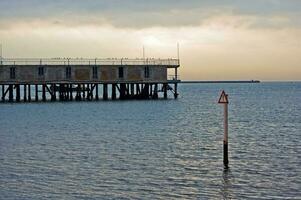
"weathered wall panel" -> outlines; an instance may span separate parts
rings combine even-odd
[[[84,69],[80,68],[80,69],[75,68],[74,70],[75,72],[75,77],[73,77],[77,80],[83,81],[85,80],[89,80],[90,78],[90,69]]]
[[[110,82],[127,81],[136,82],[134,81],[162,82],[167,81],[167,66],[149,66],[150,75],[149,79],[144,77],[144,71],[146,66],[130,66],[132,65],[122,66],[97,66],[97,78],[93,77],[93,66],[86,65],[88,66],[79,65],[79,66],[72,65],[68,66],[71,67],[71,78],[66,78],[66,69],[67,65],[56,66],[38,65],[27,65],[23,66],[17,65],[16,66],[2,65],[0,68],[0,82],[44,82],[67,81],[99,81]],[[16,78],[12,80],[10,77],[10,67],[16,67]],[[124,78],[119,78],[118,71],[119,67],[124,67]],[[39,75],[38,70],[39,66],[44,68],[44,75]]]

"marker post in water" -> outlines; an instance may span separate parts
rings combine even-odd
[[[228,168],[229,161],[228,158],[228,106],[229,102],[228,99],[228,95],[224,92],[226,91],[222,91],[221,95],[218,102],[219,104],[223,104],[224,106],[224,131],[223,148],[223,162],[226,169]]]

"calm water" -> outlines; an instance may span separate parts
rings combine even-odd
[[[181,95],[179,100],[96,102],[0,104],[0,199],[174,199],[262,199],[301,199],[301,83],[262,83],[258,84],[206,84],[180,85],[179,90]],[[229,117],[229,133],[230,171],[224,171],[222,163],[223,117],[223,108],[216,103],[221,89],[225,89],[230,94]]]

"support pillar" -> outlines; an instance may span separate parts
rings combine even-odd
[[[149,86],[150,86],[147,82],[144,86],[143,91],[143,99],[148,99],[149,97]]]
[[[98,85],[99,84],[95,84],[96,95],[95,93],[96,97],[96,100],[99,100]]]
[[[81,99],[81,84],[78,84],[77,87],[76,96],[75,100],[76,98],[76,101],[80,101]]]
[[[94,93],[93,95],[95,86],[96,85],[90,84],[90,97],[92,101],[94,98]]]
[[[138,83],[136,85],[136,95],[138,96],[140,93],[140,87]]]
[[[35,101],[38,101],[38,85],[36,83],[35,88]]]
[[[59,84],[59,97],[60,101],[64,101],[63,87],[63,84]]]
[[[21,100],[20,95],[20,86],[18,83],[16,86],[15,84],[16,92],[16,101],[19,102],[20,102],[20,98]]]
[[[84,83],[82,86],[83,92],[83,99],[87,98],[86,97],[85,92],[86,88]]]
[[[166,83],[163,84],[164,100],[165,99],[167,99],[167,88],[168,84]]]
[[[149,88],[150,92],[149,90],[149,96],[153,96],[153,84],[150,84],[149,86],[150,90]]]
[[[120,97],[118,97],[122,100],[126,99],[126,84],[125,83],[121,83],[120,86]]]
[[[13,102],[13,86],[11,83],[9,86],[9,102]]]
[[[91,92],[90,94],[91,91],[90,84],[88,84],[86,85],[87,93],[86,98],[87,100],[91,100]]]
[[[51,91],[52,92],[51,95],[51,101],[56,101],[56,85],[54,84],[52,84],[51,87],[52,88]]]
[[[27,100],[27,88],[26,90],[27,86],[27,85],[24,84],[24,89],[23,87],[24,91],[23,94],[24,92],[23,96],[24,95],[23,101],[26,102]]]
[[[158,99],[158,85],[157,82],[154,86],[154,91],[152,97],[154,99]]]
[[[46,99],[46,84],[43,84],[42,87],[42,99],[45,103]]]
[[[112,100],[116,100],[116,84],[112,84]]]
[[[73,87],[71,83],[69,86],[69,91],[70,89],[69,93],[70,91],[70,95],[69,98],[70,96],[70,101],[73,101]]]
[[[108,84],[103,84],[103,100],[108,100]]]
[[[64,88],[65,100],[69,101],[70,99],[69,86],[69,84],[64,84]]]
[[[132,99],[135,95],[135,92],[134,88],[135,90],[134,86],[136,86],[132,83],[130,84],[131,90],[130,88],[131,94]]]
[[[77,90],[78,88],[78,101],[81,101],[82,99],[82,91],[84,86],[81,84],[79,84]]]
[[[31,99],[31,85],[29,83],[28,88],[28,100],[30,103]]]
[[[5,100],[5,85],[2,85],[2,98],[1,96],[3,103]]]

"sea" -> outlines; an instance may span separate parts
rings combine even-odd
[[[177,101],[170,96],[169,100],[146,100],[34,103],[0,103],[0,199],[31,199],[165,199],[301,199],[301,82],[264,82],[257,84],[179,84],[179,95]],[[217,103],[220,94],[223,89],[229,94],[229,170],[223,167],[223,105]]]

